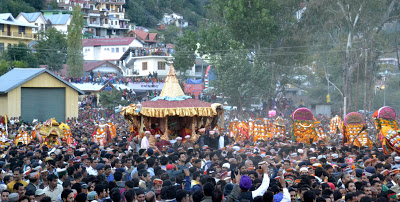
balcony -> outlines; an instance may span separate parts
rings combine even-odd
[[[35,38],[34,34],[20,33],[16,32],[12,32],[0,31],[0,38],[9,38],[18,39],[31,40],[35,40]]]
[[[96,0],[100,3],[112,3],[125,4],[125,0]]]

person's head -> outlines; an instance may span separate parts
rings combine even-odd
[[[69,189],[65,189],[67,190],[63,190],[63,192],[61,194],[61,198],[63,202],[73,202],[74,200],[74,195],[73,190]]]
[[[297,198],[297,193],[295,189],[291,188],[290,187],[289,191],[291,199],[291,202],[295,202]]]
[[[365,186],[363,190],[364,192],[367,197],[372,197],[372,192],[371,187],[367,186]]]
[[[356,187],[354,182],[352,181],[348,181],[345,185],[346,191],[349,192],[356,192]]]
[[[119,189],[117,188],[113,188],[110,193],[110,198],[111,198],[113,202],[120,202],[122,199],[122,197]]]
[[[40,201],[41,202],[52,202],[52,200],[49,196],[45,196],[41,198]]]
[[[274,197],[274,193],[272,191],[268,191],[264,193],[262,198],[264,202],[273,202]]]
[[[49,187],[53,189],[57,186],[58,182],[58,180],[57,182],[58,178],[57,175],[53,174],[50,174],[47,178],[49,185]]]
[[[23,184],[21,183],[15,183],[13,187],[14,194],[15,193],[16,193],[20,196],[26,195],[25,194],[25,189]]]
[[[145,201],[148,202],[156,202],[156,194],[153,192],[152,191],[148,192],[145,196]]]
[[[136,193],[136,198],[137,202],[144,202],[145,200],[145,193],[141,190],[137,190]]]
[[[382,189],[382,184],[378,181],[374,180],[371,182],[371,186],[375,188],[377,190],[378,194],[381,193]]]
[[[186,154],[182,152],[182,153],[179,154],[179,159],[178,160],[183,163],[186,162],[187,156],[186,158]]]
[[[304,200],[304,201],[311,202],[315,202],[316,196],[315,192],[311,190],[307,191],[306,191],[303,196]]]
[[[100,183],[97,183],[95,187],[95,190],[99,199],[102,199],[107,197],[108,196],[107,192],[107,188],[104,184]]]
[[[342,178],[342,183],[345,184],[350,181],[351,181],[351,177],[350,174],[346,173],[342,175],[341,180]]]
[[[24,196],[20,196],[18,200],[18,202],[29,202],[30,201],[28,196],[22,195]]]
[[[107,176],[111,174],[111,166],[109,165],[107,165],[104,167],[105,171],[105,175],[107,175]]]
[[[10,192],[7,190],[3,190],[1,193],[1,201],[8,201],[8,196],[9,198]]]
[[[351,192],[349,194],[348,192],[345,196],[345,201],[348,202],[354,202],[352,201],[356,202],[357,201],[357,197],[356,197],[355,193]]]
[[[19,167],[18,167],[14,169],[13,172],[13,178],[15,181],[19,181],[21,180],[23,176],[22,177],[23,172],[21,168]]]
[[[212,194],[212,192],[214,189],[213,183],[212,185],[210,182],[208,182],[204,184],[203,187],[203,192],[204,196],[211,196]]]

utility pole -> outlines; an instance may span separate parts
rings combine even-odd
[[[367,77],[368,61],[368,50],[369,49],[365,48],[365,64],[364,85],[364,118],[366,118],[366,114],[367,102]]]

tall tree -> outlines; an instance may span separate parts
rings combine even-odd
[[[68,50],[67,48],[68,58],[67,63],[69,67],[68,72],[68,76],[73,77],[78,77],[83,75],[83,65],[84,63],[82,49],[82,31],[84,24],[83,15],[81,12],[81,7],[79,6],[74,6],[73,13],[73,15],[70,26],[68,28],[68,40],[67,38]]]
[[[174,62],[174,66],[177,71],[179,71],[179,75],[182,76],[186,76],[186,71],[190,69],[195,63],[196,55],[195,57],[195,52],[197,48],[197,44],[196,33],[189,30],[185,32],[183,36],[182,36],[177,39],[176,48],[176,53],[173,55],[175,59]]]
[[[50,28],[45,31],[40,32],[40,39],[36,45],[37,52],[40,63],[44,65],[47,65],[50,70],[54,71],[58,71],[62,69],[62,65],[66,63],[67,57],[67,42],[66,35],[54,28]]]

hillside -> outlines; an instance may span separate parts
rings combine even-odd
[[[126,0],[126,12],[127,16],[131,21],[139,26],[143,26],[152,28],[156,27],[162,18],[164,13],[170,13],[174,12],[184,16],[184,20],[189,21],[189,26],[196,26],[199,21],[204,18],[205,14],[204,7],[208,2],[208,0]]]

